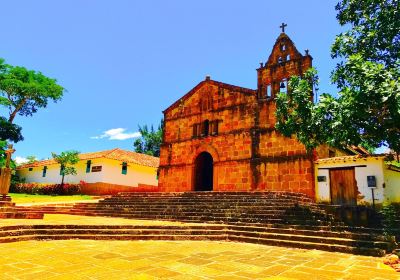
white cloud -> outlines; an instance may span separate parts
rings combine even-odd
[[[127,129],[123,128],[113,128],[115,129],[110,129],[104,132],[102,135],[90,137],[92,139],[101,139],[105,138],[111,140],[125,140],[135,138],[137,138],[141,136],[140,132],[126,132]]]
[[[28,159],[23,157],[17,156],[15,157],[15,161],[18,165],[23,164],[28,162]]]

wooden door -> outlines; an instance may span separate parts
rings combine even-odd
[[[355,172],[354,168],[344,168],[330,169],[329,175],[330,177],[330,183],[331,203],[335,205],[357,205],[357,186],[355,178]]]

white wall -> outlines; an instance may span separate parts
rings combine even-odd
[[[355,176],[358,190],[360,194],[357,204],[372,204],[372,192],[367,183],[367,177],[372,175],[376,177],[377,186],[374,190],[375,199],[375,203],[382,203],[384,200],[384,171],[384,165],[383,158],[364,158],[343,162],[336,162],[320,163],[315,165],[316,171],[316,176],[327,176],[327,182],[318,182],[316,177],[316,199],[320,202],[330,202],[330,186],[329,169],[323,169],[326,168],[333,168],[366,165],[366,167],[355,167]]]
[[[385,191],[385,203],[395,202],[400,203],[400,172],[392,170],[390,170],[386,167],[384,171],[385,177],[385,182],[386,186]]]
[[[22,169],[17,171],[17,175],[25,179],[27,183],[33,182],[40,183],[61,183],[60,166],[59,164],[53,164],[47,166],[47,170],[45,178],[42,175],[44,166],[34,167],[32,171],[27,168]],[[74,166],[77,170],[77,176],[69,175],[65,176],[64,181],[66,183],[79,183],[79,181],[83,180],[89,183],[100,182],[103,180],[103,172],[90,173],[86,173],[86,161],[81,161]],[[97,164],[94,162],[92,162],[92,166]]]
[[[325,169],[323,169],[317,170],[318,166],[316,166],[316,171],[317,176],[325,176],[326,178],[326,182],[318,182],[316,178],[316,188],[317,186],[316,194],[316,198],[318,202],[329,202],[331,201],[330,196],[330,185],[329,170]]]
[[[128,163],[128,169],[126,175],[122,174],[122,162],[114,160],[109,159],[105,159],[103,162],[103,168],[104,176],[102,182],[107,183],[121,185],[134,186],[138,186],[138,184],[158,185],[157,174],[157,168],[143,166],[131,163]]]
[[[157,168],[149,167],[128,163],[128,170],[126,175],[122,174],[122,161],[101,158],[92,160],[91,167],[96,166],[102,166],[101,172],[94,172],[86,173],[86,160],[82,161],[75,165],[77,171],[77,175],[71,175],[65,176],[64,183],[78,183],[82,180],[88,183],[96,183],[98,182],[137,187],[139,183],[151,185],[158,185],[158,181],[156,177]],[[32,171],[28,171],[28,168],[17,170],[17,175],[25,179],[27,183],[33,182],[40,183],[46,183],[50,184],[57,183],[61,183],[60,165],[58,164],[47,165],[46,177],[42,177],[42,174],[44,166],[34,167]]]

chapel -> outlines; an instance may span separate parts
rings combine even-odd
[[[159,180],[160,191],[169,192],[196,191],[283,191],[303,193],[311,197],[315,197],[313,156],[318,152],[320,157],[328,157],[329,149],[321,148],[313,154],[307,153],[305,147],[293,137],[288,139],[275,130],[276,95],[281,91],[289,95],[287,81],[291,76],[301,75],[312,66],[312,58],[307,49],[304,53],[299,52],[295,45],[285,32],[285,24],[281,24],[282,32],[277,39],[266,62],[260,64],[257,70],[257,89],[245,88],[213,80],[208,76],[191,90],[164,111],[164,135],[160,153]]]

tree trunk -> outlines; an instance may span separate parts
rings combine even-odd
[[[14,111],[10,114],[8,122],[9,120],[10,124],[11,122],[12,124],[15,117],[19,110],[23,107],[26,102],[26,98],[24,99],[15,107]]]
[[[61,186],[65,185],[64,184],[64,179],[65,175],[63,173],[62,177]]]
[[[9,123],[13,123],[13,121],[16,115],[17,111],[16,110],[11,114],[10,115],[8,122],[9,120]]]

